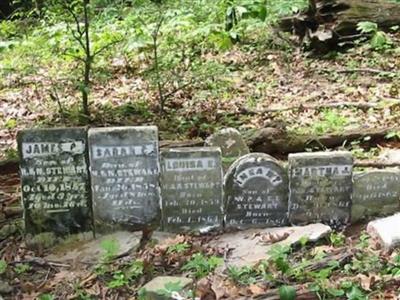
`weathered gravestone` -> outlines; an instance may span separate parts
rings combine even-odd
[[[287,224],[288,196],[288,184],[287,173],[274,158],[266,154],[260,153],[251,153],[239,159],[230,167],[225,176],[225,192],[224,197],[225,201],[225,221],[226,227],[248,228],[249,227],[268,227],[283,226]]]
[[[322,222],[330,225],[335,228],[340,228],[349,222],[351,211],[351,204],[353,159],[350,152],[340,151],[334,152],[299,153],[289,155],[289,221],[294,224],[299,225],[315,222]]]
[[[400,171],[394,170],[376,170],[372,171],[368,171],[357,174],[354,175],[354,183],[352,201],[352,213],[351,215],[352,223],[372,216],[383,216],[398,212],[400,207]]]
[[[242,137],[239,131],[233,128],[227,128],[220,130],[208,137],[205,142],[205,146],[217,147],[221,147],[223,167],[225,172],[233,162],[238,158],[249,153],[249,149]]]
[[[159,222],[159,205],[160,197],[159,193],[158,130],[153,125],[148,127],[127,127],[97,128],[89,130],[89,149],[91,169],[91,179],[94,219],[96,228],[101,231],[108,231],[119,228],[123,228],[131,230],[139,230]]]
[[[51,231],[60,236],[91,230],[91,215],[89,191],[89,178],[87,164],[86,128],[66,128],[64,129],[45,129],[25,130],[18,133],[18,144],[20,159],[20,168],[22,187],[22,197],[24,209],[25,228],[27,233],[37,234]]]
[[[222,182],[221,152],[219,148],[211,147],[195,148],[166,149],[161,152],[161,180],[163,224],[164,230],[171,231],[181,231],[194,230],[203,231],[221,226],[223,219],[223,210],[222,195],[223,191]]]

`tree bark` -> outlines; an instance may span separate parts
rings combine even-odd
[[[282,19],[280,23],[280,28],[285,31],[289,31],[293,32],[299,37],[302,42],[307,41],[312,49],[318,52],[324,52],[351,45],[353,41],[361,36],[357,28],[358,23],[364,21],[368,21],[376,23],[380,30],[388,30],[393,26],[400,24],[400,4],[394,3],[387,0],[310,0],[310,4],[308,10],[299,15]]]

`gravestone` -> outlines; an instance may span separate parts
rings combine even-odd
[[[341,228],[350,221],[351,207],[352,181],[353,159],[350,152],[342,151],[335,152],[326,152],[306,153],[290,154],[288,159],[289,163],[289,221],[294,224],[299,225],[318,222],[322,222],[327,224],[334,228]]]
[[[95,128],[89,130],[89,153],[91,168],[91,180],[94,218],[96,229],[105,232],[123,228],[130,230],[140,230],[147,226],[156,225],[159,221],[159,203],[160,199],[159,190],[158,135],[157,126],[147,127],[125,127]]]
[[[229,169],[226,174],[224,179],[225,185],[225,223],[226,227],[244,228],[255,227],[272,227],[283,226],[287,224],[288,196],[288,184],[287,173],[274,158],[266,154],[260,153],[253,153],[244,156],[237,160]]]
[[[225,172],[233,162],[238,158],[249,153],[249,149],[242,137],[239,131],[233,128],[227,128],[220,130],[208,137],[205,142],[205,146],[216,147],[221,147],[223,167]]]
[[[354,183],[352,201],[352,213],[351,215],[352,223],[372,216],[383,216],[398,212],[400,208],[400,171],[394,170],[375,170],[373,171],[368,171],[354,175]]]
[[[65,128],[63,129],[37,129],[20,131],[17,136],[20,159],[20,168],[22,188],[22,196],[24,211],[25,229],[27,233],[36,234],[47,232],[52,232],[60,236],[91,230],[91,215],[89,191],[89,179],[87,162],[86,128]]]
[[[163,224],[164,230],[177,232],[190,230],[199,231],[203,231],[222,226],[223,214],[222,193],[223,193],[222,180],[221,153],[219,148],[213,147],[185,148],[166,149],[161,152],[161,183]]]

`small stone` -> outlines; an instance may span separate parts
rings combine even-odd
[[[12,288],[7,282],[0,280],[0,294],[7,294],[11,293],[13,289]]]
[[[193,283],[193,279],[182,277],[165,276],[161,276],[155,278],[146,284],[140,289],[139,294],[141,297],[141,299],[148,300],[158,300],[183,299],[187,299],[189,295],[188,296],[188,291]]]
[[[269,258],[268,251],[276,245],[293,245],[298,243],[304,238],[310,242],[314,242],[326,236],[331,232],[331,228],[323,224],[319,223],[317,224],[311,224],[306,226],[282,227],[262,229],[249,229],[242,231],[223,234],[216,239],[210,242],[210,247],[217,247],[221,248],[232,249],[228,257],[227,264],[233,266],[241,267],[254,265],[261,261]]]
[[[389,250],[395,247],[400,245],[400,214],[396,214],[389,217],[383,218],[370,222],[367,227],[367,231],[371,236],[379,241],[383,248]]]
[[[250,153],[250,151],[239,131],[233,128],[225,128],[218,131],[207,138],[205,142],[205,146],[217,147],[221,147],[222,158],[224,170],[227,170],[230,165],[239,157]]]

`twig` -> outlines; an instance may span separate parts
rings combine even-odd
[[[382,168],[400,167],[400,162],[388,162],[372,161],[368,161],[356,160],[354,164],[354,167],[367,168],[379,168],[384,169]]]
[[[323,72],[331,73],[333,72],[341,74],[352,73],[364,73],[379,74],[383,74],[387,75],[396,74],[396,72],[391,72],[377,69],[367,68],[354,68],[350,69],[335,70],[329,69],[322,69]]]
[[[18,261],[14,261],[9,263],[10,265],[23,264],[36,264],[40,266],[48,266],[57,267],[70,268],[71,266],[67,264],[64,264],[57,262],[48,261],[42,258],[38,257],[33,257],[33,258],[25,260]]]

